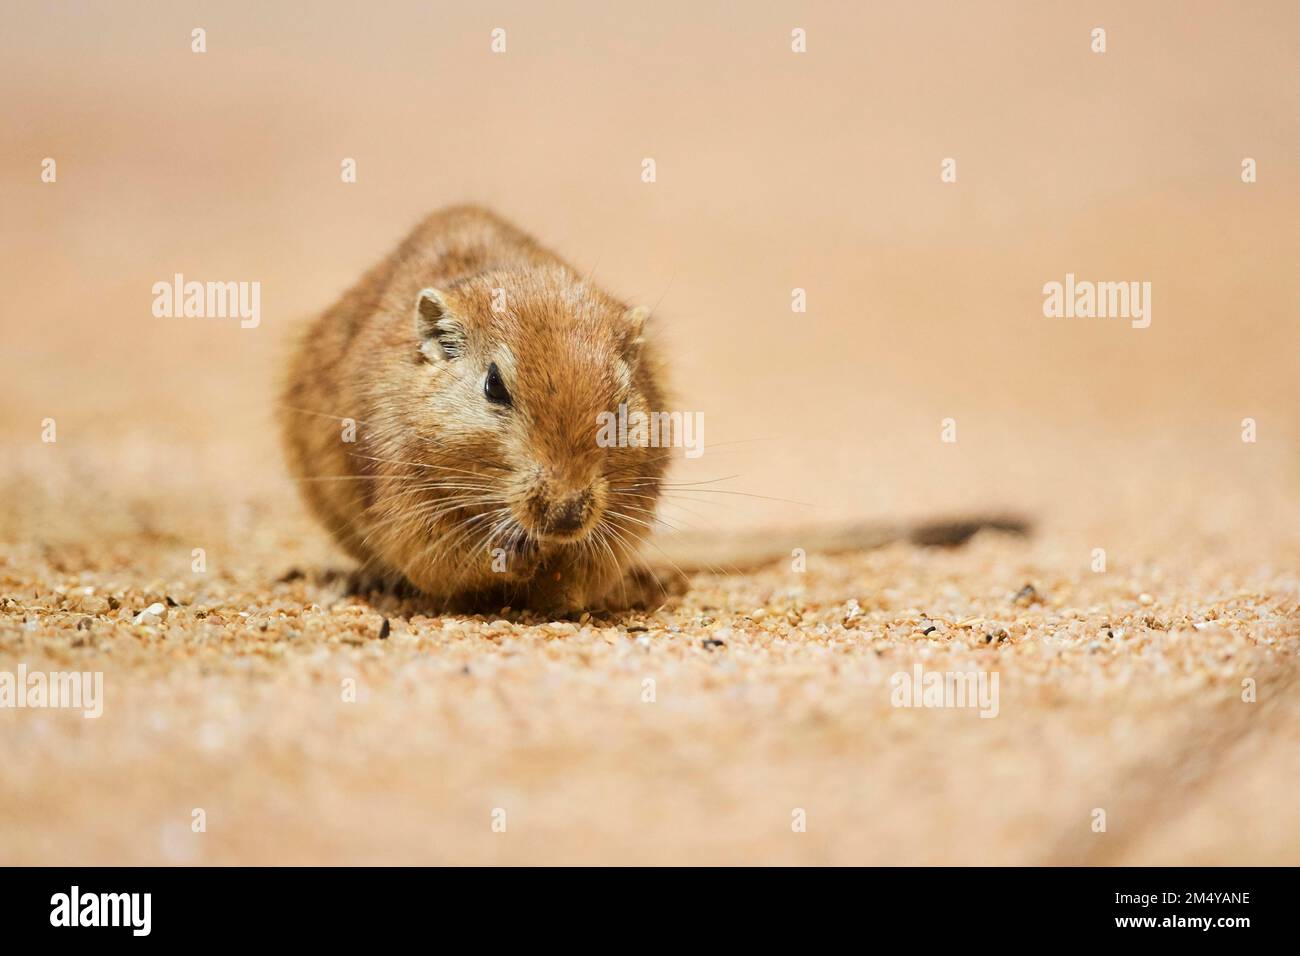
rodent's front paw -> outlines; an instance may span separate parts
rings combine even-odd
[[[591,602],[587,581],[573,568],[546,567],[540,570],[529,584],[527,592],[527,606],[536,611],[558,615],[570,614],[587,608]]]

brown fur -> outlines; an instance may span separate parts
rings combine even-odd
[[[311,508],[347,551],[382,578],[408,581],[442,605],[515,605],[568,609],[591,605],[616,592],[652,519],[668,454],[649,447],[603,448],[596,443],[597,415],[627,402],[629,409],[663,410],[662,370],[653,343],[640,334],[637,316],[525,234],[484,209],[458,206],[430,215],[383,261],[308,328],[291,362],[281,418],[290,465]],[[417,327],[417,302],[426,287],[440,291],[445,323],[463,335],[463,352],[449,357],[430,347]],[[497,363],[514,404],[496,406],[483,395],[489,362]],[[345,419],[355,420],[356,442],[343,441]],[[504,290],[505,309],[493,311],[494,288]],[[582,515],[580,528],[562,525]]]

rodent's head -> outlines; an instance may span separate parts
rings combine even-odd
[[[432,467],[426,474],[430,497],[458,505],[450,512],[468,529],[458,549],[504,550],[520,572],[566,549],[597,563],[625,565],[627,555],[650,527],[668,454],[630,436],[622,444],[600,440],[602,416],[656,410],[662,398],[645,339],[646,308],[628,308],[561,267],[482,273],[441,289],[421,288],[409,306],[413,317],[410,354],[414,402],[403,402],[405,437],[419,442],[414,455]]]

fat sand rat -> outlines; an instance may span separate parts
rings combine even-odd
[[[528,235],[484,208],[463,205],[433,213],[304,332],[290,363],[281,406],[282,433],[291,470],[314,514],[375,583],[413,586],[433,603],[451,610],[511,606],[559,612],[630,603],[654,583],[702,570],[741,570],[789,556],[792,545],[825,552],[866,549],[904,538],[923,544],[959,544],[983,526],[1022,531],[1023,523],[1011,518],[977,518],[920,525],[857,525],[792,533],[787,542],[767,531],[728,536],[676,535],[647,547],[673,450],[650,445],[642,434],[614,444],[597,440],[598,423],[615,408],[647,416],[666,407],[666,360],[648,324],[649,310],[612,297]]]

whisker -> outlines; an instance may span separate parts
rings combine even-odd
[[[337,416],[322,412],[288,405],[283,403],[277,403],[277,407],[281,408],[285,410],[310,415],[327,418],[342,422],[347,421],[351,421],[369,427],[371,423],[353,416]]]

